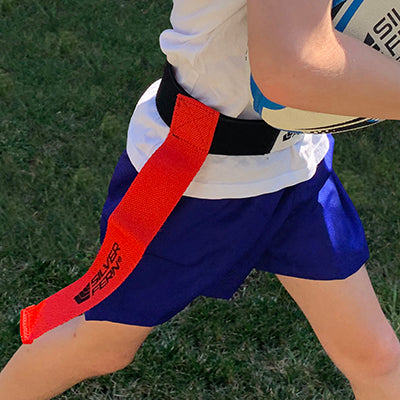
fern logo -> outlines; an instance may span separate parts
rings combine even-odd
[[[91,295],[92,297],[96,291],[100,291],[106,287],[112,278],[113,279],[115,277],[116,273],[121,267],[122,258],[119,254],[120,248],[119,244],[115,242],[112,246],[102,267],[97,271],[95,275],[79,294],[74,297],[75,303],[80,304],[90,299]]]

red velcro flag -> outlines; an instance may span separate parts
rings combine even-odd
[[[28,344],[46,332],[83,313],[99,303],[117,289],[133,270],[141,259],[146,249],[178,202],[204,162],[210,147],[219,117],[219,113],[194,99],[178,95],[169,134],[165,141],[146,163],[135,179],[120,203],[109,218],[107,230],[104,241],[94,262],[85,275],[75,282],[44,300],[37,305],[30,306],[21,311],[20,331],[23,344]]]

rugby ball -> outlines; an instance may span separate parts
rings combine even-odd
[[[333,0],[332,19],[335,29],[363,41],[365,44],[398,61],[400,60],[400,0]],[[250,87],[253,107],[267,123],[276,128],[287,131],[303,133],[337,133],[362,128],[381,121],[373,118],[353,117],[319,113],[295,109],[272,102],[263,95],[251,76]]]

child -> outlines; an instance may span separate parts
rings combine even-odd
[[[160,43],[169,63],[162,82],[155,82],[138,102],[129,127],[127,148],[117,165],[102,216],[102,239],[106,236],[110,216],[148,160],[166,143],[177,93],[185,93],[228,117],[220,117],[210,152],[200,170],[134,270],[122,285],[98,305],[19,349],[0,374],[0,399],[48,399],[88,377],[110,373],[128,365],[153,326],[165,322],[199,295],[229,298],[253,268],[275,273],[304,313],[329,356],[350,381],[357,400],[396,400],[400,398],[400,345],[378,303],[364,265],[369,255],[362,227],[355,210],[332,168],[333,142],[329,136],[306,135],[286,136],[263,123],[251,107],[248,89],[250,69],[259,87],[273,101],[296,108],[347,115],[370,115],[379,118],[400,119],[400,66],[354,39],[333,31],[330,16],[332,1],[326,0],[216,0],[175,0],[171,18],[173,28],[162,33]],[[182,117],[177,109],[174,114],[175,121]]]

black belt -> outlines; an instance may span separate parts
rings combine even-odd
[[[250,155],[262,155],[270,153],[278,137],[280,131],[272,127],[262,120],[249,120],[232,118],[221,114],[219,120],[214,136],[210,151],[211,154],[239,156]],[[175,78],[173,71],[173,67],[167,63],[156,97],[156,103],[159,114],[165,123],[170,126],[177,95],[180,94],[191,97],[178,83]]]

